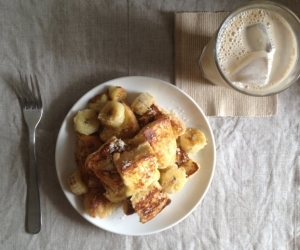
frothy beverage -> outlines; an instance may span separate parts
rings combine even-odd
[[[214,84],[234,89],[246,94],[258,96],[264,96],[277,93],[285,89],[295,82],[299,76],[300,72],[300,21],[298,17],[285,7],[277,3],[260,1],[258,2],[250,2],[242,6],[231,13],[222,24],[217,32],[213,36],[202,52],[200,60],[200,67],[205,78]]]
[[[216,45],[217,58],[219,66],[226,78],[230,80],[236,87],[251,90],[257,90],[275,87],[287,78],[292,71],[297,60],[297,41],[294,33],[289,24],[279,15],[268,10],[253,9],[242,12],[233,17],[219,33]]]

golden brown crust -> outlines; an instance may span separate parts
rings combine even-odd
[[[91,135],[87,135],[81,134],[77,132],[76,135],[76,142],[75,155],[75,159],[77,164],[80,169],[84,167],[85,161],[88,155],[96,151],[102,144],[102,143],[98,135],[95,134]]]
[[[154,182],[148,189],[140,192],[134,195],[131,199],[133,208],[137,213],[139,215],[141,223],[145,223],[148,221],[152,219],[159,213],[168,205],[172,202],[168,194],[163,191],[158,182]]]
[[[103,195],[104,189],[105,188],[91,188],[88,193],[84,194],[84,206],[85,210],[89,213],[90,216],[94,217],[99,216],[100,218],[104,218],[112,214],[121,204],[118,203],[114,203],[110,201]]]
[[[113,160],[116,167],[126,187],[126,195],[130,196],[136,192],[147,188],[153,181],[158,181],[160,174],[157,168],[157,159],[155,154],[148,142],[144,142],[144,143],[128,151],[122,153],[118,153],[114,154]]]
[[[186,130],[186,126],[184,124],[178,117],[173,114],[165,114],[167,115],[163,115],[170,119],[171,125],[175,139],[176,139],[180,136],[184,134]]]
[[[164,115],[164,111],[156,104],[152,104],[150,107],[150,109],[143,115],[138,117],[138,122],[141,128],[142,128],[148,124],[156,120],[163,115]]]
[[[119,189],[124,185],[122,180],[116,168],[113,163],[112,157],[115,152],[120,152],[124,151],[126,147],[125,143],[121,140],[114,137],[108,141],[101,146],[97,151],[89,155],[86,160],[85,165],[86,168],[92,170],[101,181],[110,187],[113,191],[117,191]]]
[[[178,167],[182,167],[185,169],[187,178],[189,178],[195,174],[200,169],[200,165],[196,162],[191,159],[186,152],[179,147],[178,146],[176,153],[176,165],[177,163]]]
[[[175,163],[176,157],[176,151],[177,145],[176,140],[174,136],[171,124],[169,117],[164,116],[149,124],[142,129],[138,134],[142,134],[149,143],[153,149],[156,155],[159,164],[158,168],[161,169],[168,167],[170,165]]]
[[[87,185],[89,187],[96,187],[101,186],[101,183],[99,179],[94,173],[94,172],[90,170],[85,168],[85,162],[88,156],[89,155],[94,152],[100,147],[102,143],[98,135],[94,134],[95,135],[85,135],[78,133],[77,134],[76,139],[75,158],[76,162],[81,174],[83,180]]]

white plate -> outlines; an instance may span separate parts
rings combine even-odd
[[[170,228],[184,219],[195,210],[207,192],[213,176],[215,164],[215,147],[213,134],[205,115],[195,102],[186,94],[172,84],[156,79],[145,77],[123,77],[103,83],[86,93],[71,109],[63,122],[58,135],[55,154],[57,175],[62,189],[72,206],[87,220],[98,227],[111,232],[124,235],[146,235],[156,233]],[[202,130],[205,134],[207,138],[207,143],[206,147],[193,157],[202,166],[199,172],[188,181],[183,189],[178,193],[171,196],[172,203],[153,219],[145,224],[140,223],[137,215],[125,216],[120,209],[110,216],[104,219],[92,218],[84,211],[82,199],[72,194],[69,189],[67,178],[75,171],[76,167],[74,156],[75,142],[76,137],[73,126],[73,118],[77,111],[85,108],[89,99],[96,94],[107,90],[110,85],[116,85],[121,86],[127,90],[129,103],[138,94],[146,91],[152,94],[156,99],[157,103],[167,111],[174,113],[183,120],[186,126],[196,127]]]

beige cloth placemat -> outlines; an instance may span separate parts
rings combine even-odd
[[[268,97],[256,97],[248,96],[232,90],[223,87],[212,85],[203,78],[198,64],[201,53],[203,49],[208,42],[210,38],[228,14],[227,12],[218,12],[214,13],[206,12],[197,12],[193,13],[175,13],[175,85],[179,87],[193,98],[199,105],[207,116],[240,116],[244,117],[267,116],[277,115],[277,103],[278,99],[276,95]]]

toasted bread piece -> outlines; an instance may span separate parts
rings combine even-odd
[[[105,188],[91,188],[88,193],[84,194],[84,207],[87,213],[94,218],[98,216],[101,218],[104,218],[112,214],[118,207],[122,205],[122,203],[114,203],[110,201],[103,195],[104,189]]]
[[[113,163],[112,157],[114,152],[121,152],[125,150],[126,144],[122,140],[115,138],[117,137],[113,137],[105,143],[95,152],[89,155],[86,160],[85,165],[87,169],[93,170],[97,177],[101,179],[102,182],[110,187],[113,191],[117,191],[123,186],[123,182],[116,168]]]
[[[125,111],[125,117],[123,122],[120,126],[115,128],[113,127],[105,126],[100,134],[100,138],[104,141],[106,141],[112,137],[112,136],[116,136],[116,137],[121,139],[130,138],[134,136],[140,129],[138,122],[133,112],[128,105],[124,102],[121,103],[124,105]]]
[[[188,161],[189,159],[189,157],[187,153],[178,145],[176,151],[176,163],[178,166]]]
[[[176,115],[172,114],[167,114],[163,116],[165,116],[170,118],[170,120],[173,132],[175,139],[176,139],[180,136],[184,134],[186,130],[186,126],[184,124]]]
[[[168,116],[164,116],[154,121],[146,126],[141,130],[137,136],[139,138],[142,134],[149,143],[153,149],[156,155],[158,162],[158,168],[161,169],[165,168],[175,163],[176,157],[176,152],[177,144],[173,132],[170,119]]]
[[[130,215],[135,213],[135,211],[133,207],[132,208],[132,204],[130,198],[132,197],[128,197],[127,199],[123,201],[123,211],[125,215]]]
[[[155,103],[151,105],[149,110],[143,115],[138,117],[138,122],[141,128],[143,128],[143,127],[157,119],[166,113],[163,109],[156,104]]]
[[[85,168],[85,162],[88,156],[89,155],[99,149],[99,148],[102,144],[102,143],[98,135],[85,135],[78,133],[77,134],[76,140],[75,155],[75,159],[83,180],[89,188],[90,187],[97,187],[102,185],[100,180],[99,179],[92,170],[88,169]]]
[[[193,175],[197,173],[200,168],[200,164],[191,159],[188,160],[188,161],[180,165],[179,167],[183,167],[185,169],[187,178],[189,178],[193,176]]]
[[[145,223],[152,219],[153,218],[159,213],[168,205],[172,202],[168,194],[164,192],[158,182],[154,182],[149,186],[147,190],[144,190],[137,193],[133,195],[131,199],[132,205],[132,206],[139,216],[140,220],[140,222]]]
[[[77,164],[79,168],[80,169],[84,168],[85,161],[88,155],[96,151],[102,144],[102,143],[98,135],[94,134],[95,135],[87,135],[81,134],[77,132],[76,135],[76,140],[75,155],[75,159]]]
[[[130,139],[124,139],[124,140],[129,146],[133,147],[137,147],[139,145],[145,143],[143,142],[147,142],[146,138],[145,137],[142,133],[138,133],[137,135]]]
[[[114,163],[126,187],[125,191],[127,196],[130,196],[135,193],[147,188],[151,183],[158,180],[160,176],[160,174],[157,168],[157,160],[156,155],[151,147],[148,142],[145,142],[128,151],[121,153],[115,153],[113,157]]]
[[[193,176],[200,168],[200,164],[191,159],[187,153],[179,147],[178,146],[176,153],[176,165],[177,163],[178,167],[182,167],[185,169],[187,178],[189,178]]]

